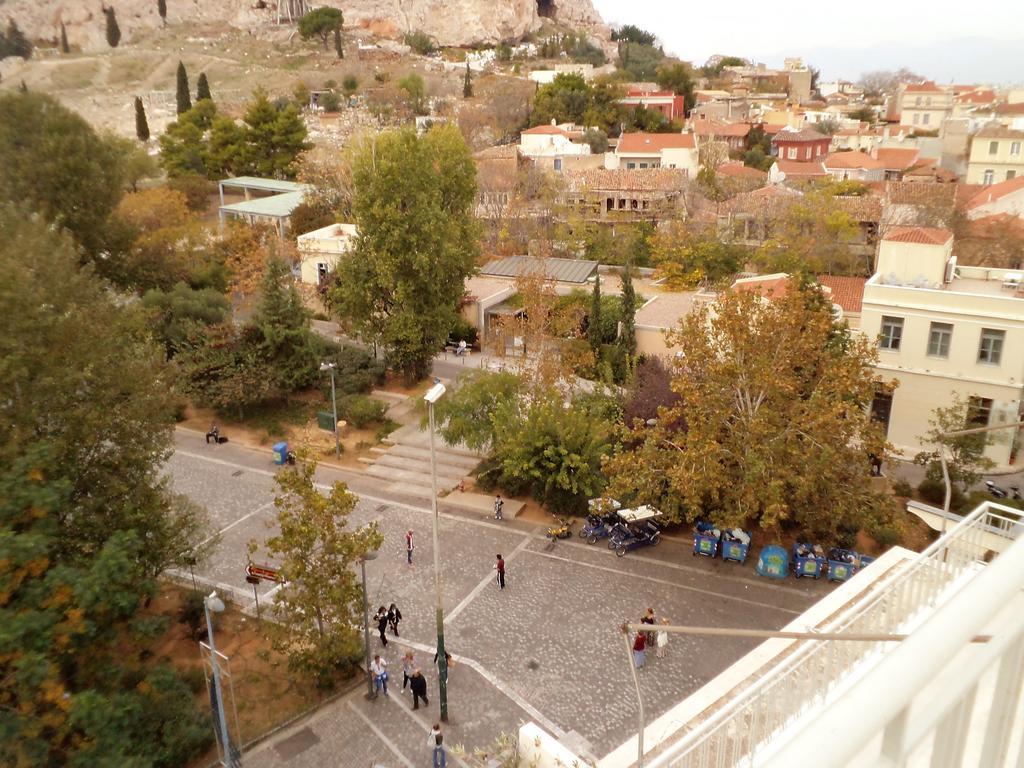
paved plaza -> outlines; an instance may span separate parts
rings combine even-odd
[[[637,704],[619,623],[638,619],[649,605],[674,623],[736,627],[781,628],[830,588],[814,581],[774,583],[755,576],[752,567],[692,557],[685,531],[657,546],[619,558],[600,543],[591,547],[578,538],[551,543],[536,526],[513,520],[498,522],[477,514],[445,510],[442,502],[440,546],[442,552],[447,647],[457,660],[449,681],[450,721],[446,729],[448,743],[483,747],[502,731],[515,732],[522,721],[533,720],[589,756],[601,756],[635,733]],[[392,695],[367,702],[358,690],[257,746],[247,755],[246,766],[429,766],[426,733],[437,717],[437,674],[431,663],[436,639],[430,510],[421,500],[379,497],[380,481],[354,472],[320,468],[319,482],[345,481],[362,497],[352,518],[357,525],[375,519],[386,537],[379,558],[366,565],[371,608],[396,602],[403,612],[402,637],[381,653],[390,662]],[[174,488],[206,505],[222,538],[210,564],[197,569],[196,576],[249,605],[253,589],[243,580],[249,539],[267,537],[273,517],[273,465],[268,453],[228,445],[206,446],[201,436],[178,431],[176,452],[167,467]],[[665,659],[651,658],[640,676],[648,720],[653,720],[750,649],[756,641],[674,636]],[[427,677],[430,707],[413,713],[408,694],[400,696],[402,654],[411,646]],[[508,588],[500,592],[494,581],[495,554],[503,553],[508,567]],[[415,531],[414,565],[405,563],[404,532]],[[269,599],[276,587],[264,583],[260,599]],[[374,635],[371,652],[382,651]]]

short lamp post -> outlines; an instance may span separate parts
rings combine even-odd
[[[221,678],[214,636],[214,627],[211,617],[211,613],[222,613],[225,609],[225,604],[214,591],[204,598],[204,605],[211,659],[211,665],[216,704],[217,726],[219,730],[221,744],[223,752],[222,763],[229,768],[237,768],[241,764],[235,758],[229,736]]]
[[[338,425],[338,419],[336,395],[336,385],[335,381],[336,371],[336,363],[332,362],[321,362],[320,369],[321,372],[329,371],[331,378],[331,390],[332,404],[333,424],[335,439],[336,457],[340,459],[340,437]]]
[[[366,562],[377,558],[377,550],[369,550],[360,559],[361,574],[363,591],[364,625],[364,648],[367,677],[367,698],[374,698],[375,694],[373,684],[373,677],[371,668],[370,651],[369,616],[369,609],[366,570],[365,566]]]
[[[444,618],[438,535],[439,519],[437,500],[437,480],[434,443],[435,429],[434,405],[445,393],[446,387],[437,379],[434,385],[425,393],[424,398],[428,404],[429,422],[429,440],[432,490],[431,500],[432,518],[432,537],[436,592],[437,659],[438,663],[439,685],[440,720],[444,722],[448,721],[447,690],[447,679],[448,669],[444,639]]]

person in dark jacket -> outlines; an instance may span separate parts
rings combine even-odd
[[[420,669],[416,667],[410,677],[410,686],[413,696],[414,704],[413,709],[419,709],[419,699],[422,699],[425,707],[429,705],[427,697],[427,684]]]
[[[388,623],[394,635],[397,637],[399,636],[398,625],[402,619],[402,615],[396,604],[392,603],[387,612]]]
[[[385,648],[389,644],[385,635],[388,624],[388,610],[383,606],[380,607],[375,617],[378,627],[380,639]]]

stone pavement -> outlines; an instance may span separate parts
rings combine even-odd
[[[627,618],[637,619],[648,605],[675,623],[779,628],[830,588],[821,582],[771,582],[755,577],[752,567],[692,557],[685,537],[618,558],[600,543],[591,547],[577,538],[553,543],[543,538],[541,529],[516,520],[493,521],[478,513],[460,514],[443,505],[439,526],[446,618],[446,644],[458,662],[451,676],[449,740],[471,748],[486,745],[502,731],[514,732],[524,720],[534,720],[551,732],[574,741],[583,754],[602,755],[629,737],[635,728],[636,705],[626,653],[617,626]],[[400,694],[368,703],[358,692],[335,702],[255,748],[246,765],[318,766],[427,765],[426,729],[437,717],[436,672],[431,663],[435,638],[433,567],[429,508],[420,500],[382,495],[380,480],[322,467],[317,475],[324,483],[343,478],[361,497],[352,522],[377,520],[386,538],[379,558],[366,565],[371,608],[396,602],[403,611],[402,639],[416,644],[432,702],[416,721]],[[267,535],[274,468],[268,454],[231,445],[204,446],[201,436],[178,432],[177,451],[167,466],[174,488],[206,503],[223,535],[212,563],[196,572],[202,580],[252,595],[244,581],[245,541]],[[657,717],[753,646],[752,641],[673,637],[666,659],[653,659],[640,676],[648,718]],[[492,570],[496,552],[504,554],[508,567],[508,589],[498,591]],[[402,646],[393,640],[383,652],[400,687]],[[415,530],[414,565],[405,564],[404,531]],[[380,652],[380,641],[373,637],[372,652]]]

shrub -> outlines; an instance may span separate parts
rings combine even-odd
[[[339,415],[357,428],[361,428],[373,422],[382,420],[387,409],[387,405],[364,395],[357,394],[345,396],[338,401]]]
[[[468,346],[472,347],[476,345],[478,338],[478,329],[472,325],[469,321],[460,316],[457,320],[455,325],[449,335],[450,339],[456,343],[465,340]]]
[[[340,97],[332,91],[328,91],[320,94],[318,98],[318,105],[326,111],[329,112],[337,112],[340,107]]]
[[[414,32],[406,34],[404,42],[416,53],[422,55],[428,55],[434,53],[437,49],[435,42],[430,36],[421,31],[414,31]]]
[[[201,627],[204,620],[204,598],[200,592],[188,592],[183,599],[179,614],[179,622],[187,625],[192,639],[197,640],[205,633]]]
[[[190,667],[181,671],[180,675],[182,679],[188,687],[194,693],[198,693],[205,688],[205,676],[201,667]]]
[[[944,505],[945,495],[945,483],[941,480],[926,477],[917,487],[918,494],[922,500],[940,506]],[[961,510],[966,502],[966,498],[961,490],[953,484],[950,506],[951,510]]]
[[[132,622],[131,628],[133,634],[140,642],[147,643],[159,637],[166,632],[170,622],[169,618],[164,615],[143,615],[135,618]]]
[[[215,183],[197,174],[185,174],[169,178],[167,183],[168,187],[185,195],[188,208],[193,211],[201,212],[206,210],[210,203],[210,197],[216,189]]]
[[[352,74],[344,76],[342,83],[343,92],[348,96],[352,95],[357,91],[359,84],[358,78]]]
[[[325,361],[333,361],[336,365],[336,389],[338,396],[368,393],[373,387],[383,383],[385,375],[385,366],[374,359],[371,354],[357,347],[348,346],[332,347],[322,356]],[[330,376],[323,376],[321,388],[326,400],[330,398]]]
[[[893,482],[892,487],[895,495],[908,498],[913,498],[913,488],[907,480],[901,478]]]

